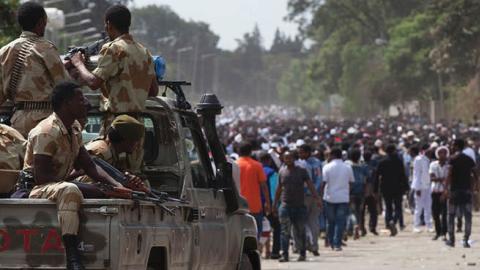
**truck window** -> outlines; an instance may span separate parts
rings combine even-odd
[[[207,173],[204,167],[200,158],[198,150],[191,132],[189,128],[184,128],[185,140],[185,145],[187,152],[188,159],[190,164],[192,180],[194,187],[201,188],[208,188],[207,177]]]
[[[156,141],[156,131],[153,119],[150,116],[146,115],[143,117],[145,128],[144,154],[144,160],[147,164],[153,161],[157,158],[158,154],[158,149]],[[84,144],[88,143],[90,141],[99,137],[102,124],[102,115],[88,115],[86,123],[82,132],[82,137]],[[177,163],[176,154],[173,163]]]
[[[182,121],[186,151],[190,165],[193,185],[197,188],[208,188],[210,187],[209,183],[212,183],[213,179],[213,171],[211,166],[211,162],[208,155],[208,149],[200,129],[197,124],[192,117],[195,116],[183,116]]]

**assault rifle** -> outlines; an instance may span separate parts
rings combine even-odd
[[[163,203],[168,202],[175,202],[183,204],[188,204],[188,201],[181,199],[170,197],[168,193],[159,191],[152,188],[148,188],[143,185],[134,186],[130,185],[129,180],[129,176],[123,173],[105,161],[96,157],[91,158],[95,164],[100,167],[108,174],[118,182],[124,186],[132,189],[132,191],[120,189],[113,187],[104,185],[98,186],[108,197],[130,199],[137,201],[149,201],[155,203],[171,214],[173,214],[173,210],[168,208],[163,205]]]
[[[161,198],[157,196],[152,196],[144,192],[131,190],[121,189],[107,185],[103,185],[99,187],[105,194],[107,197],[112,198],[128,199],[133,200],[137,202],[142,201],[152,202],[166,211],[169,215],[175,215],[174,209],[167,207],[163,204],[168,201],[172,201],[170,200],[174,198],[167,197]]]
[[[104,34],[106,33],[102,33],[103,38],[87,45],[78,47],[70,47],[65,57],[65,60],[70,60],[72,56],[78,52],[81,52],[85,57],[85,65],[87,69],[92,70],[96,67],[96,63],[92,63],[90,60],[90,56],[98,55],[101,49],[104,44],[110,41],[110,39]]]

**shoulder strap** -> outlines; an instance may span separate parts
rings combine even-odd
[[[12,71],[12,76],[9,83],[7,91],[9,98],[14,102],[16,94],[18,85],[22,77],[24,70],[24,63],[28,54],[38,40],[38,38],[28,38],[21,46],[20,50],[16,57],[16,61],[14,64]]]

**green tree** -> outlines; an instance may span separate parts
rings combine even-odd
[[[428,64],[428,53],[432,47],[428,42],[417,44],[428,31],[420,29],[416,26],[424,26],[428,28],[430,21],[415,21],[418,25],[412,26],[407,22],[403,22],[404,26],[411,26],[408,37],[401,36],[402,28],[394,28],[404,20],[411,20],[410,16],[414,16],[416,12],[424,10],[428,5],[424,1],[410,0],[403,1],[385,0],[295,0],[289,1],[290,19],[299,23],[303,34],[315,43],[308,56],[310,63],[307,67],[307,74],[319,84],[316,90],[328,95],[336,93],[342,95],[345,99],[346,112],[368,114],[378,112],[377,107],[385,107],[394,102],[409,100],[414,98],[431,88],[431,71]],[[422,81],[422,85],[407,82],[409,81]],[[395,49],[401,49],[399,53],[394,53]]]
[[[16,38],[20,32],[20,30],[17,23],[16,24],[16,19],[15,12],[19,4],[19,0],[2,0],[0,3],[0,47],[6,44]]]

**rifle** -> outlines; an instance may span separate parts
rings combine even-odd
[[[106,33],[102,33],[103,38],[87,45],[78,47],[70,47],[65,57],[65,60],[70,60],[72,56],[78,52],[81,52],[85,57],[85,65],[89,71],[93,70],[96,66],[96,64],[91,62],[90,59],[91,56],[98,55],[101,49],[104,44],[110,41],[110,39],[104,34]]]
[[[173,202],[184,204],[188,204],[188,201],[181,199],[170,197],[168,193],[156,190],[152,188],[148,188],[143,185],[139,186],[133,186],[129,185],[128,179],[127,175],[126,175],[110,164],[102,159],[96,157],[92,157],[93,162],[100,167],[115,180],[124,186],[132,189],[133,190],[127,197],[122,190],[120,190],[113,187],[103,186],[101,188],[107,195],[116,198],[122,198],[131,199],[139,201],[148,201],[153,202],[165,209],[167,208],[160,204],[168,201]],[[172,211],[171,209],[168,210]]]
[[[139,191],[120,189],[116,187],[112,187],[107,185],[104,185],[99,188],[105,193],[105,196],[112,198],[129,199],[137,202],[142,201],[152,202],[163,209],[169,214],[173,216],[175,215],[174,209],[178,207],[176,207],[173,209],[166,206],[162,204],[174,198],[167,197],[163,198],[154,196],[154,197],[149,196],[147,193]]]

